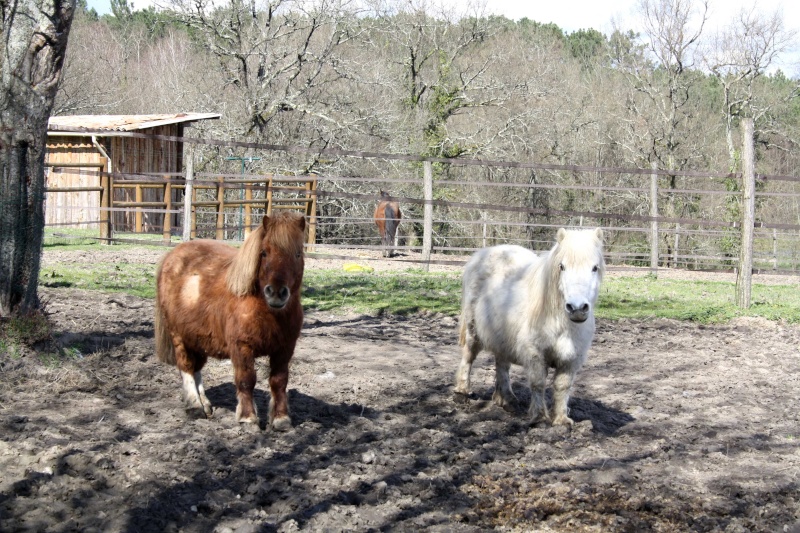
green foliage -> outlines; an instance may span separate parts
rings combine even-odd
[[[566,36],[566,40],[567,48],[572,57],[580,61],[584,67],[588,67],[593,64],[598,62],[598,59],[604,55],[607,49],[608,44],[604,35],[598,31],[593,29],[581,29]]]

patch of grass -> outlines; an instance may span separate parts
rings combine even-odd
[[[137,241],[128,243],[118,242],[108,245],[99,240],[99,231],[95,229],[83,229],[45,228],[43,250],[58,250],[62,251],[83,250],[101,250],[116,251],[128,249],[153,248],[166,249],[163,244],[163,235],[157,234],[114,233],[114,239]],[[173,235],[171,242],[176,244],[181,242],[181,238]],[[152,245],[147,244],[152,241]]]
[[[40,284],[46,287],[57,288],[65,287],[115,292],[122,292],[145,298],[155,298],[155,266],[129,263],[114,264],[110,263],[96,263],[91,265],[57,264],[42,270],[40,274]]]
[[[724,322],[739,316],[760,317],[800,324],[800,293],[796,286],[778,285],[753,285],[752,307],[743,311],[734,304],[735,287],[733,283],[722,282],[665,280],[650,276],[609,278],[604,281],[597,310],[597,318],[615,320],[628,318],[635,319],[669,318],[707,324]],[[457,316],[460,309],[461,280],[458,273],[426,273],[417,269],[395,272],[376,273],[307,269],[304,276],[303,305],[307,310],[328,311],[346,310],[375,315],[384,313],[406,314],[424,311]],[[155,265],[96,263],[91,265],[59,264],[42,270],[40,281],[44,287],[70,287],[126,293],[145,298],[155,297]]]
[[[792,323],[800,322],[800,292],[796,287],[779,285],[753,285],[751,309],[742,310],[735,305],[735,287],[734,283],[718,282],[662,280],[652,277],[621,277],[604,280],[597,311],[597,317],[611,319],[634,318],[644,319],[653,318],[669,318],[707,324],[724,322],[739,316],[761,317],[771,320],[782,320]]]
[[[52,336],[52,328],[43,310],[19,316],[13,316],[9,318],[0,320],[0,338],[7,345],[21,345],[32,346],[38,343],[51,340]]]
[[[12,359],[20,359],[33,349],[47,351],[47,357],[54,359],[59,359],[59,353],[48,353],[52,351],[59,352],[54,346],[52,327],[43,309],[23,315],[0,319],[0,356],[6,356]]]
[[[408,314],[422,311],[435,312],[451,315],[458,315],[460,304],[460,277],[456,275],[432,274],[414,270],[397,273],[351,273],[329,270],[307,270],[304,276],[303,307],[310,310],[331,311],[340,309],[376,315],[384,313],[397,314]]]

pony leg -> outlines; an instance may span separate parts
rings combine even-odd
[[[574,421],[568,416],[568,404],[569,394],[575,377],[575,373],[571,367],[561,369],[557,368],[555,374],[553,383],[554,411],[553,425],[573,425]]]
[[[456,373],[455,384],[455,392],[459,394],[468,395],[470,388],[470,376],[473,363],[482,347],[480,342],[474,335],[470,333],[468,325],[466,328],[466,336],[462,348],[462,359]]]
[[[289,371],[289,361],[290,357],[286,357],[284,362],[281,358],[271,356],[270,361],[270,373],[269,382],[271,399],[269,413],[269,422],[272,428],[278,431],[288,431],[291,427],[291,419],[289,415],[289,410],[287,394],[286,392],[288,383]]]
[[[529,410],[530,424],[532,425],[543,420],[549,420],[550,416],[547,407],[545,393],[547,374],[548,369],[543,358],[538,354],[534,354],[527,368],[529,384],[531,391],[531,400]]]
[[[206,396],[201,374],[200,370],[194,373],[194,377],[197,388],[198,395],[206,415],[210,417],[212,413],[212,406],[210,401]]]
[[[173,338],[173,344],[175,348],[176,365],[180,372],[182,378],[183,390],[183,400],[188,411],[196,409],[203,412],[206,417],[210,417],[213,412],[211,404],[206,396],[202,382],[201,370],[205,363],[204,359],[197,360],[187,352],[180,338]]]
[[[234,381],[237,392],[237,399],[236,418],[237,422],[258,424],[258,419],[256,406],[253,397],[253,393],[257,379],[255,367],[255,359],[250,353],[245,354],[238,354],[237,358],[232,358],[234,369]]]
[[[383,257],[390,258],[392,254],[391,245],[391,241],[388,234],[384,233],[382,236],[383,253]]]
[[[504,360],[500,360],[496,358],[496,371],[495,388],[492,399],[498,406],[503,407],[513,404],[516,399],[511,388],[509,375],[510,363]]]

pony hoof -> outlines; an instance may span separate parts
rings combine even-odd
[[[283,417],[277,418],[271,422],[271,426],[273,430],[283,432],[290,430],[292,426],[291,418],[287,416]]]
[[[200,420],[210,418],[211,415],[206,413],[202,408],[194,407],[186,407],[185,410],[187,417],[191,420]]]
[[[515,398],[506,398],[501,394],[495,391],[492,397],[492,401],[498,406],[507,410],[512,410],[515,402]]]
[[[245,423],[249,424],[258,425],[259,421],[258,416],[254,413],[248,416],[241,416],[237,414],[236,420],[240,423],[245,424]]]
[[[574,424],[574,420],[566,416],[557,416],[553,421],[553,426],[560,426],[560,425],[572,427]]]
[[[456,403],[464,405],[464,404],[468,404],[470,400],[469,395],[470,394],[458,391],[455,391],[453,395],[453,401]]]

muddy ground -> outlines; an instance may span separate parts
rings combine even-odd
[[[32,353],[19,358],[0,353],[0,531],[177,531],[206,532],[426,530],[431,531],[796,531],[800,522],[800,327],[757,320],[740,320],[713,328],[666,320],[601,322],[587,364],[579,375],[571,402],[575,428],[527,427],[524,410],[529,397],[519,368],[512,376],[521,405],[512,413],[490,404],[493,370],[488,354],[480,355],[473,373],[473,395],[465,405],[452,396],[452,380],[459,356],[453,317],[421,315],[407,317],[309,313],[291,371],[289,387],[294,426],[287,434],[263,429],[269,402],[265,384],[266,362],[261,363],[256,397],[263,428],[240,427],[234,420],[235,398],[229,362],[211,362],[203,373],[208,395],[216,409],[212,419],[189,419],[181,407],[179,374],[153,358],[152,300],[54,287],[43,291],[62,344],[72,348],[71,360],[61,365],[44,365]],[[97,260],[89,254],[69,260]]]

